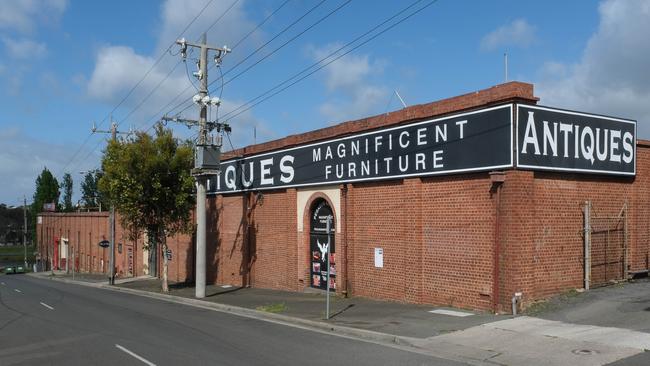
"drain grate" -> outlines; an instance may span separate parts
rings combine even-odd
[[[595,350],[583,349],[574,349],[576,350],[572,350],[571,352],[577,355],[584,355],[586,356],[596,354],[599,352]]]

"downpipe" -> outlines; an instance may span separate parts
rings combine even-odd
[[[521,301],[522,295],[524,295],[520,292],[515,292],[511,299],[512,311],[512,315],[515,316],[517,315],[518,306]]]

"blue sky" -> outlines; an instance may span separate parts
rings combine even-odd
[[[205,0],[130,1],[0,0],[0,152],[0,176],[4,180],[0,201],[15,205],[22,196],[32,197],[35,178],[46,165],[59,179],[67,170],[78,184],[81,171],[98,167],[106,135],[89,135],[93,120],[106,130],[110,111],[122,130],[148,128],[164,112],[178,113],[170,108],[195,93],[192,88],[167,109],[162,108],[190,84],[176,46],[166,53],[155,67],[151,67],[197,14],[201,13],[182,36],[193,41],[209,27],[208,42],[216,46],[234,45],[274,11],[279,10],[224,58],[222,68],[228,83],[223,89],[221,116],[300,71],[414,2],[410,1],[284,0],[261,1]],[[240,147],[252,143],[254,126],[259,142],[401,108],[393,93],[396,89],[408,104],[424,103],[493,86],[504,81],[503,52],[508,52],[510,79],[534,83],[541,104],[638,119],[640,138],[650,138],[650,74],[646,69],[650,62],[650,45],[645,38],[650,32],[650,2],[641,0],[577,1],[516,1],[440,0],[375,39],[276,96],[230,120],[233,146]],[[230,79],[325,16],[321,22],[237,78]],[[117,105],[150,68],[150,73],[122,104]],[[178,137],[191,138],[193,130],[176,126]],[[309,14],[277,38],[272,38],[312,8]],[[187,73],[194,71],[196,54],[189,54]],[[238,67],[232,67],[269,41],[273,40]],[[197,117],[195,106],[182,113],[189,118]],[[210,80],[218,79],[216,68],[210,70]],[[210,90],[212,95],[220,94],[217,82]],[[410,9],[416,10],[429,2],[423,0]]]

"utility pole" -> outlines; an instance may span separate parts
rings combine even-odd
[[[109,243],[109,285],[114,285],[115,269],[115,210],[113,205],[111,204],[109,216],[109,229],[110,233],[109,235],[110,239]],[[117,123],[113,120],[111,114],[110,118],[111,126],[110,130],[98,130],[93,121],[93,126],[91,129],[92,133],[111,133],[111,141],[116,141],[118,134],[130,135],[134,132],[130,130],[127,132],[121,132],[117,130]],[[101,212],[101,203],[99,203],[100,207]]]
[[[27,270],[27,254],[26,243],[27,227],[27,223],[26,202],[26,198],[24,195],[23,213],[24,219],[23,236],[24,256],[24,266],[26,272]]]
[[[193,97],[193,101],[199,105],[199,121],[176,118],[163,117],[163,120],[170,120],[183,123],[189,126],[198,125],[199,129],[199,137],[195,157],[195,166],[191,173],[195,178],[197,187],[196,206],[196,219],[197,223],[196,250],[195,298],[205,298],[206,276],[206,182],[208,176],[219,174],[220,151],[220,141],[215,144],[208,140],[208,133],[215,127],[220,131],[225,130],[226,125],[215,122],[208,122],[207,115],[209,105],[220,106],[220,98],[209,98],[208,93],[208,51],[216,51],[214,60],[219,66],[224,55],[231,51],[225,46],[220,48],[207,45],[207,36],[203,32],[200,43],[192,43],[182,39],[176,41],[181,47],[181,55],[185,61],[187,54],[187,46],[200,49],[199,68],[198,72],[193,73],[200,81],[199,93]]]

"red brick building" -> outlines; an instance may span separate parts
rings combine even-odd
[[[110,224],[108,212],[77,212],[65,213],[41,212],[37,220],[38,254],[37,262],[42,270],[48,269],[64,270],[88,273],[105,274],[108,278],[110,249],[99,245],[101,241],[110,239]],[[128,233],[120,227],[118,217],[116,226],[115,247],[115,273],[117,278],[147,275],[156,275],[152,267],[149,252],[144,245],[146,237],[130,240]],[[183,235],[168,238],[167,243],[170,250],[171,259],[169,263],[169,280],[181,282],[191,280],[194,270],[193,248],[191,237]],[[162,264],[162,260],[159,256],[155,259],[159,269]]]
[[[341,294],[407,302],[501,311],[509,309],[512,296],[520,292],[523,305],[571,289],[597,285],[625,278],[634,273],[647,271],[650,248],[650,142],[636,140],[636,124],[632,121],[533,107],[538,101],[530,84],[511,82],[480,91],[255,145],[225,154],[221,176],[208,184],[213,194],[208,197],[208,282],[297,291],[310,287],[325,288],[327,238],[324,218],[331,217],[332,289]],[[78,224],[48,224],[60,214],[44,214],[38,235],[48,243],[64,236],[93,243],[106,233],[107,224],[89,234],[73,226]],[[191,237],[177,239],[172,250],[180,254],[171,279],[191,281],[193,268]],[[117,259],[118,272],[129,274],[142,274],[141,266],[128,272],[123,248]],[[132,246],[136,264],[142,256],[138,244],[122,239],[124,248]],[[101,247],[80,249],[84,255],[99,258]],[[92,213],[82,220],[92,227]],[[88,258],[84,270],[96,269]]]

